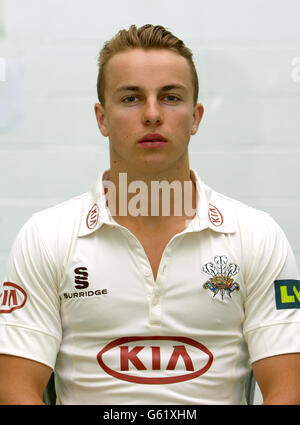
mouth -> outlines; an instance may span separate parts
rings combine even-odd
[[[146,134],[138,143],[143,146],[146,147],[159,147],[164,145],[167,144],[168,141],[161,135],[157,133],[148,133],[150,134]]]

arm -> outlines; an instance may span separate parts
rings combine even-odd
[[[54,367],[61,340],[60,300],[57,288],[58,288],[57,263],[48,251],[48,243],[44,244],[35,222],[31,219],[23,227],[17,237],[10,254],[4,283],[0,287],[0,378],[0,404],[43,404],[43,392],[48,382]]]
[[[245,309],[244,335],[247,343],[254,374],[263,396],[264,404],[300,404],[300,307],[297,295],[300,288],[299,276],[294,255],[283,231],[274,221],[266,216],[262,216],[262,221],[258,223],[257,227],[251,229],[252,239],[249,239],[252,254],[249,258],[245,275],[247,294],[244,305]]]
[[[271,404],[275,405],[284,404],[300,404],[300,353],[292,353],[290,354],[278,355],[262,359],[257,361],[252,364],[254,375],[263,395],[264,405]]]
[[[11,404],[18,405],[25,404],[32,405],[43,404],[43,393],[52,373],[52,369],[44,364],[31,360],[20,357],[1,354],[0,357],[0,404]]]

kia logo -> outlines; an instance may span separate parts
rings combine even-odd
[[[222,225],[224,220],[222,215],[221,213],[214,205],[210,204],[209,205],[209,214],[208,212],[209,218],[210,220],[213,225],[218,227]]]
[[[197,378],[209,370],[213,361],[213,354],[202,344],[190,338],[185,337],[165,336],[135,336],[119,338],[107,344],[97,355],[97,360],[101,368],[110,375],[118,379],[134,383],[145,384],[168,384],[182,382]],[[176,369],[181,371],[176,373]]]
[[[87,227],[90,229],[94,229],[96,226],[98,222],[99,212],[99,208],[97,204],[95,203],[88,213],[86,220]]]
[[[10,313],[15,310],[22,308],[25,304],[27,299],[27,295],[25,291],[21,287],[14,283],[10,282],[3,282],[3,292],[0,293],[0,313]]]

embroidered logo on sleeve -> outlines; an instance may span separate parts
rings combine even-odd
[[[287,280],[278,280],[274,281],[275,295],[276,307],[278,310],[283,309],[300,309],[300,280],[285,279]]]
[[[0,293],[0,313],[10,313],[17,309],[22,308],[25,304],[27,299],[27,295],[25,291],[21,287],[14,283],[10,282],[3,282],[3,288]]]

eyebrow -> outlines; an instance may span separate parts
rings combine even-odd
[[[160,88],[160,91],[169,91],[175,89],[186,91],[186,87],[182,85],[178,84],[169,84],[171,85],[167,85]],[[121,86],[114,92],[117,93],[125,91],[129,91],[136,92],[141,90],[141,87],[137,86]]]
[[[122,86],[120,87],[115,91],[116,93],[124,91],[136,91],[140,90],[140,87],[136,86]]]

